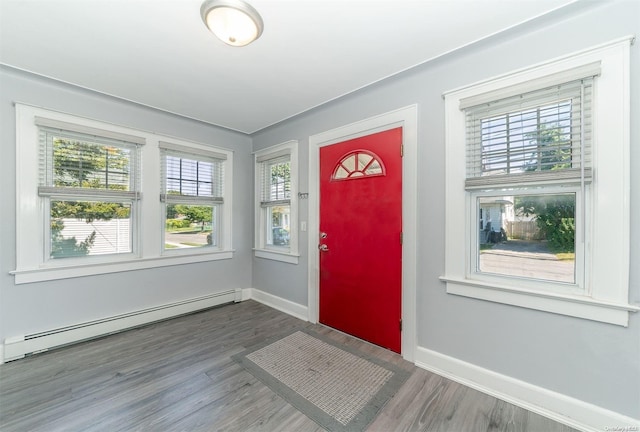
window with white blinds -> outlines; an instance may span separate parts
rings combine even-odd
[[[67,113],[16,103],[16,268],[12,273],[17,284],[229,259],[233,258],[233,150],[161,135]]]
[[[490,187],[507,187],[542,182],[590,182],[592,177],[591,161],[593,78],[599,72],[597,67],[584,72],[590,75],[575,80],[471,106],[469,101],[461,101],[466,119],[466,168],[467,173],[465,185],[468,190]]]
[[[258,158],[261,175],[261,195],[260,204],[265,226],[263,244],[267,247],[273,247],[286,249],[290,246],[291,216],[291,155],[287,154],[278,156],[272,154],[270,158],[265,160]]]
[[[297,186],[297,171],[296,167],[297,151],[297,142],[291,141],[257,152],[255,157],[256,163],[256,256],[293,263],[297,263],[297,210],[294,192]]]
[[[585,260],[584,237],[588,224],[585,205],[589,197],[588,185],[592,180],[592,109],[594,78],[600,74],[600,62],[584,66],[537,79],[522,86],[500,89],[494,92],[462,99],[460,105],[465,118],[466,152],[466,170],[465,189],[470,192],[472,215],[481,224],[479,231],[472,233],[473,241],[470,260],[472,273],[515,277],[565,284],[565,292],[584,293],[584,279],[580,269]],[[521,260],[520,249],[537,251],[522,268],[518,267]],[[554,259],[562,261],[552,266],[548,263]],[[496,259],[497,250],[506,255]]]
[[[77,127],[71,124],[38,117],[34,120],[38,128],[40,146],[38,195],[44,199],[49,222],[46,229],[48,239],[45,255],[51,259],[127,253],[134,252],[135,211],[140,198],[139,151],[142,141],[137,137],[84,127]]]
[[[212,151],[200,151],[196,149],[164,142],[160,142],[162,164],[161,165],[161,201],[217,203],[223,203],[223,191],[224,167],[223,163],[226,159],[226,155]]]
[[[215,247],[219,245],[220,213],[219,207],[224,203],[224,163],[226,155],[218,152],[198,149],[166,142],[160,142],[161,166],[161,200],[164,204],[163,211],[165,223],[164,238],[164,249],[169,250],[211,246]]]
[[[286,155],[262,161],[259,160],[260,166],[262,184],[261,199],[261,207],[278,204],[290,204],[291,196],[291,184],[290,161],[290,155]]]
[[[446,284],[448,293],[626,326],[630,310],[640,310],[628,303],[629,197],[629,68],[630,38],[625,38],[456,89],[444,94],[446,135],[445,273],[441,278]]]

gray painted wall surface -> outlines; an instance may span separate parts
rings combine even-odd
[[[617,2],[581,2],[562,11],[468,47],[342,98],[254,135],[254,150],[293,139],[299,139],[301,173],[308,172],[308,136],[415,103],[419,106],[418,248],[417,303],[417,337],[419,346],[636,418],[640,418],[640,314],[632,314],[628,328],[445,294],[445,286],[438,279],[444,272],[444,230],[437,227],[444,227],[444,105],[441,94],[449,90],[632,34],[640,35],[640,1],[621,1]],[[640,43],[632,46],[632,96],[631,167],[632,173],[630,302],[637,305],[640,301],[640,207],[640,87],[637,78],[640,74]],[[254,259],[252,287],[307,305],[307,262],[304,253],[299,266]],[[308,208],[303,200],[300,205],[301,220],[306,220]],[[308,182],[302,174],[300,191],[306,191]],[[306,251],[305,233],[301,233],[301,250]]]
[[[7,68],[0,68],[0,144],[2,151],[0,162],[0,196],[3,207],[0,215],[0,338],[22,335],[116,315],[235,288],[246,288],[252,286],[250,273],[253,217],[251,188],[253,163],[251,155],[251,139],[244,135],[146,108]],[[14,101],[21,102],[130,127],[226,148],[234,151],[233,241],[236,251],[234,259],[112,274],[28,284],[15,285],[13,276],[7,273],[15,269],[15,186],[15,118]]]
[[[307,303],[307,235],[300,233],[301,262],[298,266],[250,257],[253,240],[253,161],[248,137],[16,71],[0,68],[0,145],[4,153],[0,162],[0,198],[4,204],[0,216],[0,338],[55,328],[233,288],[254,287],[303,305]],[[300,140],[300,192],[308,192],[308,136],[415,103],[419,106],[419,185],[418,220],[430,223],[418,223],[417,334],[420,346],[640,419],[640,314],[633,314],[628,328],[448,295],[437,278],[443,273],[444,232],[436,228],[444,225],[444,121],[442,92],[630,34],[640,34],[640,3],[634,0],[602,3],[582,2],[567,10],[526,25],[401,74],[254,135],[254,150],[294,139]],[[12,101],[23,102],[119,124],[234,149],[234,259],[228,260],[16,286],[8,272],[15,269],[15,116]],[[631,272],[630,303],[640,303],[640,250],[640,121],[632,122]],[[640,109],[640,87],[636,77],[632,84],[632,118],[637,120]],[[640,43],[632,46],[632,75],[640,74]],[[306,201],[300,201],[300,221],[309,220]]]

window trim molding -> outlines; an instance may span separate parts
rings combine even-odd
[[[268,259],[293,264],[298,264],[300,255],[295,255],[288,252],[274,250],[268,249],[253,249],[255,257],[258,258]]]
[[[44,108],[15,102],[16,126],[16,225],[16,270],[8,272],[14,276],[16,284],[28,283],[159,267],[234,258],[234,251],[232,242],[233,174],[233,151],[222,148],[161,135]],[[44,118],[60,124],[72,124],[82,128],[134,137],[141,142],[140,156],[142,196],[138,217],[146,222],[138,225],[138,234],[133,237],[134,253],[87,258],[87,261],[71,258],[56,260],[46,260],[44,254],[46,225],[44,199],[38,195],[39,175],[39,142],[36,118]],[[204,251],[194,248],[182,253],[165,256],[163,252],[162,236],[163,224],[160,212],[160,142],[175,142],[187,147],[225,155],[224,194],[220,247],[213,250]]]
[[[228,160],[232,159],[232,154],[228,152],[222,152],[218,149],[188,142],[174,138],[165,138],[158,140],[158,152],[160,160],[160,202],[162,225],[161,255],[166,257],[175,256],[189,256],[203,254],[219,253],[227,250],[226,245],[231,245],[232,237],[231,224],[232,190],[227,183],[232,183],[232,173],[227,171],[232,171],[232,163],[227,164]],[[210,205],[217,208],[219,222],[223,229],[216,231],[218,243],[216,246],[196,248],[183,248],[169,249],[165,248],[166,231],[164,226],[166,206],[170,203],[193,205]],[[204,160],[203,158],[214,160],[223,165],[223,173],[221,178],[223,187],[221,197],[205,197],[185,195],[168,195],[164,193],[162,183],[166,181],[163,165],[167,156],[171,156],[184,158],[193,157],[198,161]]]
[[[298,190],[299,186],[298,151],[298,140],[290,140],[254,152],[254,176],[255,182],[254,205],[255,209],[254,244],[253,250],[255,258],[262,258],[297,265],[299,261],[298,214]],[[261,204],[262,196],[262,182],[260,168],[262,164],[270,160],[280,158],[288,154],[290,159],[290,191],[291,195],[290,202],[290,243],[288,249],[276,246],[267,246],[264,241],[265,230],[263,216],[264,208]]]
[[[473,298],[565,315],[627,327],[629,312],[640,312],[640,307],[628,304],[603,301],[594,299],[584,296],[580,296],[527,289],[521,289],[508,285],[503,285],[493,282],[489,283],[470,279],[443,276],[439,279],[447,284],[447,293]]]
[[[445,273],[440,279],[445,282],[448,293],[582,318],[624,326],[628,326],[628,313],[640,310],[637,306],[629,304],[628,292],[629,286],[630,178],[629,154],[630,148],[630,48],[632,37],[626,37],[588,49],[445,93],[446,178]],[[465,191],[466,165],[465,144],[465,114],[460,108],[460,101],[508,88],[594,63],[601,61],[602,73],[595,84],[594,101],[593,157],[595,181],[592,187],[591,205],[586,216],[591,220],[588,267],[590,284],[582,297],[554,292],[524,289],[505,278],[503,282],[495,282],[495,278],[478,278],[470,274],[471,238],[469,218],[469,192]],[[607,142],[614,142],[618,151],[597,151]],[[612,225],[618,227],[615,231],[606,228]]]
[[[517,282],[517,290],[522,289],[526,291],[560,294],[561,298],[564,294],[573,295],[585,295],[583,288],[585,285],[583,267],[586,252],[584,244],[579,244],[576,240],[575,251],[575,262],[574,267],[575,277],[574,282],[565,282],[535,278],[529,278],[489,272],[475,271],[476,265],[479,261],[481,253],[478,248],[469,248],[469,265],[467,279],[477,281],[482,284],[489,284],[494,282],[498,285],[509,285],[503,281],[513,281],[512,285]],[[531,189],[513,190],[507,192],[501,191],[467,191],[467,202],[466,223],[470,230],[470,244],[479,244],[479,230],[472,227],[477,226],[478,220],[474,211],[479,209],[479,205],[473,202],[479,198],[498,195],[540,195],[540,191]],[[564,189],[555,185],[544,190],[543,194],[573,193],[576,197],[575,206],[577,214],[582,205],[582,199],[579,186]],[[576,215],[576,233],[581,232],[584,224],[588,224],[587,217]]]
[[[178,256],[159,256],[148,258],[137,258],[130,254],[120,259],[109,262],[104,261],[97,263],[83,263],[76,265],[12,271],[10,274],[15,275],[15,284],[20,284],[72,278],[147,269],[177,265],[213,261],[233,258],[235,250],[227,250],[213,252],[185,254]]]

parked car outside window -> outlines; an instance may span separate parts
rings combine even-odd
[[[272,245],[289,245],[290,235],[289,231],[281,227],[272,227]]]

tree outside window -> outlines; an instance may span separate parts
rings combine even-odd
[[[69,199],[81,189],[93,190],[98,197],[102,191],[130,191],[131,149],[77,139],[53,136],[51,139],[53,167],[52,172],[53,187],[57,189],[59,195],[69,195],[65,198],[50,198],[50,258],[61,258],[88,255],[94,253],[116,253],[123,250],[131,252],[130,239],[118,239],[119,247],[114,248],[113,236],[119,237],[120,232],[111,233],[111,228],[98,222],[123,221],[125,225],[130,226],[131,203],[94,199],[80,200]],[[102,245],[96,252],[96,241]]]

